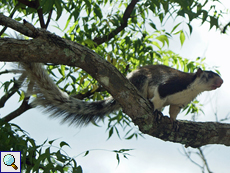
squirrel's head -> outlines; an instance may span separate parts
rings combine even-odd
[[[217,73],[210,71],[203,71],[200,67],[195,74],[197,79],[198,79],[199,82],[198,83],[203,89],[203,90],[207,91],[214,90],[218,88],[222,85],[223,81],[223,80]]]

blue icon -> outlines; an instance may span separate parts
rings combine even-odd
[[[4,156],[3,160],[4,164],[8,166],[12,166],[16,171],[18,168],[14,163],[15,163],[15,159],[13,155],[9,154],[8,154]]]

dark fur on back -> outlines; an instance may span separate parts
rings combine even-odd
[[[130,81],[137,89],[139,91],[142,93],[144,92],[144,85],[147,81],[147,79],[148,79],[146,75],[139,73],[134,73],[132,77],[129,79]]]
[[[178,76],[173,76],[159,85],[158,90],[160,97],[163,98],[169,95],[171,95],[178,92],[182,91],[188,88],[189,85],[196,79],[196,75],[195,74],[191,74],[191,75],[187,73],[188,74],[185,74],[181,72],[183,74],[181,74]]]
[[[164,65],[150,65],[139,68],[133,75],[129,80],[135,85],[138,90],[142,92],[143,90],[143,83],[148,82],[147,86],[159,86],[158,91],[161,98],[163,98],[169,95],[185,90],[196,78],[196,74],[194,73],[186,73],[169,67]]]

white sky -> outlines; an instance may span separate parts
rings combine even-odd
[[[108,133],[106,130],[106,123],[100,128],[91,125],[81,128],[69,127],[66,125],[60,125],[59,120],[49,119],[47,115],[42,113],[40,109],[33,109],[16,118],[11,122],[17,124],[23,129],[27,131],[33,139],[34,138],[39,145],[48,138],[50,140],[60,138],[54,145],[58,146],[60,141],[66,141],[72,148],[64,147],[69,156],[75,156],[87,150],[94,149],[116,150],[129,148],[135,150],[128,152],[132,155],[127,160],[121,157],[121,161],[118,167],[115,153],[104,151],[91,151],[86,157],[78,156],[76,159],[77,163],[82,166],[84,173],[154,173],[178,173],[183,172],[187,173],[202,172],[199,168],[192,163],[184,156],[180,153],[183,153],[182,145],[169,142],[165,142],[156,138],[145,135],[145,139],[141,138],[137,140],[133,139],[132,140],[118,139],[115,135],[107,141]],[[209,31],[209,25],[201,25],[197,22],[193,22],[193,32],[191,36],[187,38],[182,48],[178,39],[170,41],[170,48],[177,53],[186,58],[194,59],[199,56],[207,58],[206,62],[208,67],[217,66],[225,83],[221,87],[215,91],[205,93],[198,97],[205,106],[204,110],[205,114],[199,117],[199,121],[215,121],[214,113],[217,112],[219,118],[225,117],[230,111],[228,100],[230,95],[229,86],[230,88],[229,67],[229,54],[230,36],[221,34],[213,29]],[[211,171],[221,173],[228,173],[230,169],[230,148],[222,145],[210,145],[205,147],[204,152],[210,167]],[[6,107],[0,111],[1,117],[12,111],[12,104],[16,109],[16,97],[7,102]],[[178,119],[191,119],[191,116],[184,116],[183,113],[178,116]],[[227,7],[230,8],[230,4],[227,0],[222,2],[228,2]],[[193,157],[200,163],[199,157]]]

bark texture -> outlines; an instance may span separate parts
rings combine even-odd
[[[148,134],[163,140],[185,144],[185,146],[198,147],[209,144],[222,144],[230,147],[230,124],[217,123],[213,122],[203,122],[179,121],[179,131],[173,131],[171,120],[165,115],[160,121],[156,121],[156,117],[153,113],[153,110],[150,102],[144,98],[128,80],[112,65],[93,51],[77,43],[63,39],[45,30],[34,28],[27,23],[22,24],[4,16],[3,14],[0,14],[0,25],[7,26],[23,34],[33,38],[30,40],[21,40],[10,38],[0,38],[0,60],[7,62],[36,62],[62,64],[79,67],[83,69],[99,82],[120,104],[126,114],[130,116],[132,120],[144,134]]]

